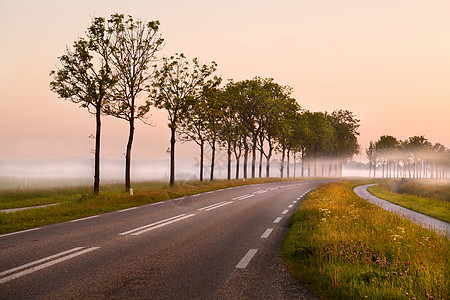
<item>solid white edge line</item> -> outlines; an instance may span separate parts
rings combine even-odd
[[[34,272],[51,266],[61,262],[81,255],[92,251],[101,248],[99,247],[92,247],[87,249],[65,256],[60,258],[31,268],[15,274],[4,278],[0,279],[0,284],[9,281],[23,276]]]
[[[0,271],[0,276],[6,275],[7,274],[12,273],[25,268],[44,262],[52,259],[57,257],[65,255],[69,253],[83,249],[85,247],[77,247],[72,249],[53,255],[34,261],[17,267],[1,272]]]
[[[93,215],[95,216],[91,216],[83,218],[77,219],[70,221],[72,223],[86,220],[99,217],[99,215]]]
[[[273,223],[279,223],[281,221],[282,217],[277,217],[274,221]]]
[[[124,212],[133,210],[139,208],[137,207],[130,207],[132,208],[123,209],[116,212]]]
[[[226,202],[227,201],[223,201],[215,204],[209,205],[198,209],[196,210],[202,211],[200,210],[205,210],[211,207],[215,207],[214,206],[222,204]]]
[[[35,228],[19,231],[6,234],[0,235],[0,238],[3,237],[19,234],[33,231],[41,229],[41,227],[37,227],[39,228]]]
[[[168,225],[182,220],[190,217],[195,216],[195,214],[192,214],[184,216],[183,217],[172,220],[155,226],[130,234],[133,235],[139,235],[146,232],[162,227]]]
[[[270,228],[266,230],[260,238],[268,238],[268,237],[271,233],[271,232],[274,230]]]
[[[120,235],[124,235],[146,228],[163,223],[171,220],[185,216],[187,214],[182,214],[177,216],[176,216],[166,219],[158,221],[154,223],[148,224],[134,229],[118,234]]]
[[[236,268],[240,268],[242,269],[246,268],[249,263],[256,253],[257,253],[258,249],[250,249],[247,253],[236,266]]]
[[[233,203],[232,201],[228,201],[230,202],[226,202],[219,205],[216,205],[207,209],[205,209],[205,211],[209,211],[223,206]]]

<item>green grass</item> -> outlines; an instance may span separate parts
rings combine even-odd
[[[133,184],[134,196],[123,192],[123,184],[102,185],[100,194],[96,197],[91,191],[91,187],[87,186],[72,187],[44,188],[34,187],[30,189],[4,187],[0,192],[0,209],[5,209],[35,206],[54,203],[60,203],[59,205],[0,214],[0,234],[12,232],[75,219],[146,204],[228,187],[233,186],[281,181],[279,178],[266,178],[262,179],[232,180],[231,181],[223,180],[201,182],[197,181],[177,183],[174,187],[170,187],[167,182],[139,182]],[[286,181],[295,179],[286,179]]]
[[[387,183],[379,185],[375,185],[368,188],[368,191],[374,195],[380,198],[390,202],[415,211],[432,217],[446,222],[450,222],[450,202],[443,200],[439,200],[405,193],[401,194],[392,191],[393,187],[391,187],[397,183]],[[431,187],[427,187],[427,192],[422,194],[433,195],[442,195],[442,192],[434,192]],[[407,190],[407,188],[403,188],[403,190]],[[403,184],[399,186],[402,188]]]
[[[290,229],[281,249],[283,261],[292,274],[323,299],[425,299],[431,296],[435,299],[448,299],[450,295],[449,272],[450,242],[447,238],[425,229],[397,215],[389,213],[355,195],[351,189],[355,186],[350,183],[337,183],[323,186],[311,192],[290,221]]]
[[[430,198],[443,201],[450,202],[450,180],[438,179],[420,179],[422,180],[417,180],[402,182],[403,181],[397,182],[395,189],[391,191],[396,192],[403,194],[408,194],[413,195]]]

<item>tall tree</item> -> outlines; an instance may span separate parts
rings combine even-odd
[[[372,141],[370,141],[369,146],[366,150],[366,157],[368,158],[369,162],[369,179],[371,176],[371,172],[373,168],[373,178],[377,177],[376,176],[377,155],[376,150],[375,143]]]
[[[230,180],[231,178],[231,170],[232,154],[233,150],[237,150],[236,148],[237,144],[237,140],[239,137],[239,128],[240,124],[237,122],[236,113],[236,108],[235,101],[237,100],[235,96],[235,86],[232,80],[224,88],[221,100],[222,117],[221,124],[220,129],[219,127],[220,134],[219,136],[222,146],[227,149],[227,179]],[[239,164],[238,157],[236,157],[236,167],[237,173],[236,172],[237,179],[239,172]]]
[[[210,181],[213,181],[214,177],[215,161],[216,148],[220,133],[221,121],[224,115],[223,110],[224,107],[222,99],[223,96],[222,91],[217,88],[217,85],[220,84],[220,79],[216,78],[215,77],[215,81],[209,81],[203,90],[202,96],[202,100],[205,104],[206,109],[205,109],[203,117],[206,121],[206,133],[207,141],[211,148],[211,156],[210,177]]]
[[[388,135],[382,135],[384,136],[380,136],[379,140],[375,142],[375,146],[377,153],[378,157],[379,157],[382,164],[382,177],[388,177],[390,176],[388,171],[390,168],[392,153],[397,147],[399,147],[400,143],[395,137]]]
[[[111,54],[107,45],[109,38],[109,34],[104,26],[105,22],[103,18],[98,17],[93,20],[87,32],[87,39],[81,38],[75,41],[72,48],[66,47],[65,54],[58,58],[62,66],[56,70],[52,70],[50,74],[54,78],[50,84],[50,88],[53,92],[57,93],[59,97],[67,99],[87,109],[89,113],[95,115],[96,122],[94,172],[94,193],[99,194],[100,174],[100,151],[101,129],[101,116],[105,104],[110,97],[111,89],[114,85],[116,81],[112,73],[110,64]]]
[[[270,169],[270,161],[274,150],[276,146],[276,137],[279,133],[283,125],[283,121],[286,115],[286,112],[292,110],[295,112],[298,108],[295,106],[290,106],[292,88],[280,85],[271,78],[266,78],[262,82],[261,102],[257,120],[259,128],[259,136],[258,145],[260,153],[260,159],[259,176],[262,177],[262,163],[263,155],[266,159],[266,177],[269,177]],[[267,143],[267,147],[263,145]]]
[[[335,138],[336,140],[335,130],[332,125],[328,114],[321,112],[316,112],[312,113],[307,111],[305,115],[308,121],[310,129],[306,144],[307,155],[309,160],[308,165],[308,174],[311,175],[310,168],[310,162],[313,161],[313,175],[317,177],[317,162],[322,163],[322,174],[323,176],[324,164],[323,159],[333,152],[335,145]]]
[[[342,166],[343,162],[348,162],[353,156],[359,152],[359,145],[357,139],[359,135],[358,129],[360,120],[356,119],[354,114],[347,110],[335,110],[331,115],[331,123],[335,130],[335,154],[337,156],[337,160],[339,172],[339,176],[342,177]]]
[[[304,171],[305,159],[307,139],[308,139],[310,129],[306,115],[300,110],[295,116],[295,120],[293,126],[293,132],[292,136],[294,153],[301,153],[301,176],[304,177]]]
[[[192,67],[183,54],[177,54],[168,58],[163,58],[162,64],[161,68],[155,71],[155,77],[151,87],[151,97],[147,104],[151,104],[160,109],[165,109],[168,113],[168,126],[171,132],[170,145],[170,185],[173,186],[175,179],[175,152],[176,134],[179,128],[182,119],[185,118],[195,103],[198,101],[207,82],[207,78],[216,70],[216,63],[212,62],[209,66],[205,64],[201,65],[196,57],[192,61]]]
[[[204,175],[204,148],[206,137],[206,133],[207,123],[204,117],[205,112],[206,108],[205,102],[201,101],[198,101],[193,103],[191,110],[187,113],[185,117],[180,120],[179,133],[179,137],[181,141],[194,141],[200,148],[199,173],[199,177],[200,181],[203,181]]]
[[[118,81],[114,90],[114,101],[110,101],[105,107],[106,113],[113,116],[127,121],[129,125],[129,134],[126,149],[125,162],[125,190],[128,191],[131,186],[130,172],[131,170],[131,153],[134,136],[136,119],[146,120],[146,115],[149,110],[149,106],[144,104],[140,105],[137,103],[138,97],[142,92],[145,92],[154,74],[151,68],[156,59],[155,53],[163,48],[163,39],[158,32],[160,24],[159,21],[146,22],[139,20],[134,20],[132,16],[125,17],[123,14],[113,14],[108,21],[108,30],[111,34],[110,46],[112,50],[112,63],[114,67]]]

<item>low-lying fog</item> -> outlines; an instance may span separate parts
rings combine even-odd
[[[34,160],[18,160],[0,161],[0,181],[4,181],[0,186],[6,187],[13,181],[20,184],[22,187],[39,181],[41,184],[48,185],[60,184],[69,185],[76,185],[90,183],[92,180],[94,172],[94,163],[93,159],[87,158],[62,158],[60,159]],[[169,176],[169,160],[155,160],[151,161],[138,160],[132,161],[131,170],[132,181],[164,180],[168,180]],[[100,176],[102,182],[119,182],[123,181],[125,164],[124,160],[102,159]],[[176,179],[180,180],[199,179],[199,166],[198,162],[192,161],[188,162],[180,160],[176,162]],[[361,163],[352,162],[343,166],[343,176],[352,176],[368,177],[368,167]],[[227,174],[227,168],[226,160],[222,161],[218,160],[216,164],[214,178],[226,178]],[[275,158],[271,163],[270,175],[276,177],[280,177],[280,162]],[[291,161],[290,168],[290,176],[301,177],[301,164],[297,162],[295,166]],[[209,162],[205,159],[204,172],[204,178],[209,179],[210,166]],[[234,179],[235,173],[235,166],[233,163],[232,168],[232,176]],[[248,174],[251,174],[251,162],[249,159]],[[242,178],[242,158],[241,161],[240,177]],[[265,176],[265,165],[263,165],[263,176]],[[259,171],[257,161],[257,176]]]

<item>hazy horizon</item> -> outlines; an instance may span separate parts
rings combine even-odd
[[[38,2],[18,0],[0,3],[0,35],[2,42],[0,49],[0,160],[39,159],[66,157],[92,157],[91,151],[94,147],[94,140],[88,137],[95,131],[95,121],[85,110],[70,102],[59,98],[49,90],[50,70],[54,69],[65,48],[83,35],[93,16],[109,17],[114,12],[128,14],[143,20],[161,20],[161,32],[166,44],[158,57],[184,52],[188,58],[198,57],[203,62],[218,62],[217,74],[224,79],[242,80],[256,76],[273,77],[277,83],[294,87],[293,96],[305,110],[331,112],[337,109],[351,110],[361,122],[359,142],[362,150],[356,160],[365,162],[364,149],[381,135],[391,135],[403,140],[415,135],[423,135],[431,142],[450,146],[450,117],[450,34],[449,1],[293,1],[233,1],[221,2],[200,0],[196,1],[136,1],[129,3],[118,1],[90,1],[64,2],[51,0]],[[168,159],[169,133],[164,112],[152,108],[152,121],[156,126],[137,124],[132,153],[132,160],[155,160]],[[109,117],[103,117],[101,158],[122,159],[125,151],[128,126],[126,122]],[[193,143],[178,144],[176,150],[177,161],[195,161],[199,148]]]

